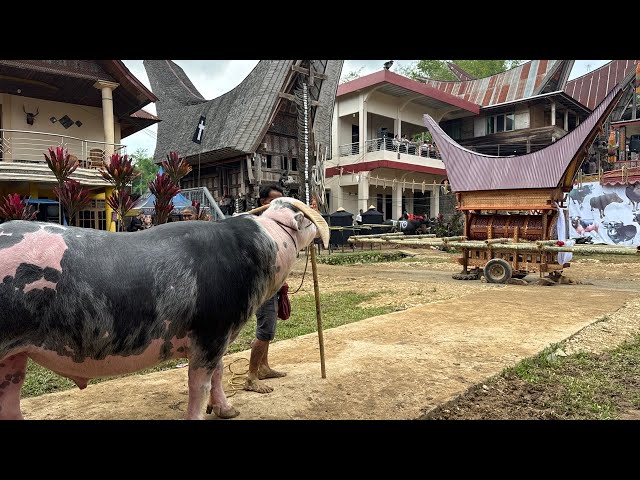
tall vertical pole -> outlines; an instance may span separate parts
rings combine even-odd
[[[304,173],[305,177],[305,200],[307,205],[311,205],[311,200],[309,174],[309,164],[310,144],[313,139],[313,135],[311,126],[310,101],[307,82],[303,82],[302,86],[303,90],[302,106],[304,117],[304,136],[303,134],[305,167]],[[323,332],[322,323],[320,301],[320,297],[317,268],[316,249],[311,245],[310,250],[314,288],[317,326],[321,365],[321,377],[326,378]],[[310,61],[309,68],[311,78],[312,65]]]

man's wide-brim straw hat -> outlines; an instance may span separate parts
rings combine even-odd
[[[371,210],[372,209],[376,209],[376,207],[372,205],[370,205],[368,209]]]
[[[343,212],[347,211],[342,207],[339,207],[336,211],[337,212]]]

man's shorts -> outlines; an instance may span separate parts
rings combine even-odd
[[[277,320],[277,292],[276,294],[259,307],[256,313],[257,321],[256,338],[263,341],[271,341],[275,336]]]

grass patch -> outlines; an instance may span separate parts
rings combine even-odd
[[[361,251],[363,252],[343,253],[335,253],[329,256],[318,256],[317,259],[318,263],[333,265],[364,264],[367,263],[388,262],[400,260],[408,256],[404,253],[399,251]]]
[[[640,335],[610,351],[600,354],[581,353],[562,357],[552,355],[556,347],[549,347],[535,357],[523,360],[515,366],[505,370],[501,376],[508,379],[512,375],[535,387],[543,387],[546,392],[552,392],[536,407],[553,410],[561,419],[615,419],[621,410],[640,408]]]
[[[392,306],[378,307],[367,307],[366,302],[371,299],[377,297],[377,293],[364,294],[353,292],[322,294],[321,301],[323,330],[354,322],[398,310]],[[291,317],[285,321],[278,321],[275,341],[284,340],[317,331],[314,295],[309,294],[290,295],[291,307]],[[29,360],[26,377],[21,393],[22,398],[37,396],[47,393],[66,390],[75,387],[74,383]],[[256,320],[254,315],[243,328],[235,341],[229,348],[227,354],[249,349],[250,343],[255,336]],[[185,363],[185,359],[174,359],[162,363],[154,367],[140,371],[133,374],[143,374],[175,368],[177,365]],[[112,379],[117,377],[106,377],[92,380],[88,384],[93,384]]]

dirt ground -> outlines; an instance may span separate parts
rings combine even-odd
[[[460,268],[452,262],[438,263],[445,253],[431,250],[410,250],[434,262],[411,261],[342,266],[318,265],[320,293],[347,291],[383,293],[371,301],[377,305],[390,305],[403,310],[324,331],[326,378],[321,378],[318,336],[313,334],[273,343],[270,348],[270,361],[273,366],[288,372],[287,377],[267,380],[275,391],[263,395],[238,389],[231,382],[242,382],[249,355],[248,351],[228,355],[225,360],[239,375],[234,375],[225,367],[225,389],[241,415],[232,421],[252,419],[415,419],[460,395],[471,387],[523,358],[534,355],[549,345],[571,337],[570,351],[596,351],[612,347],[640,331],[640,302],[637,294],[640,283],[640,263],[607,264],[589,259],[573,262],[565,275],[584,284],[549,286],[492,285],[476,281],[455,281],[450,276]],[[125,377],[89,386],[85,391],[70,390],[22,400],[22,409],[26,419],[181,419],[187,406],[187,367],[168,371]],[[292,291],[297,288],[304,269],[304,260],[301,256],[288,281]],[[313,284],[309,270],[302,291],[313,292]],[[609,315],[608,321],[593,323],[605,315]]]

